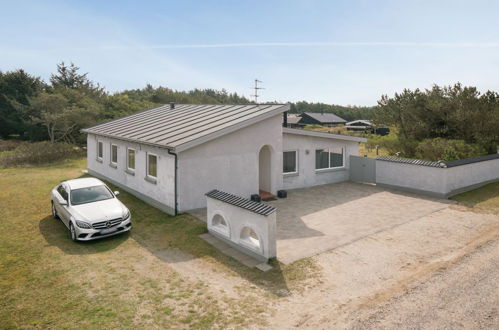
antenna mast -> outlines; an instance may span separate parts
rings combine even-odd
[[[260,87],[259,88],[258,83],[262,83],[263,82],[255,78],[254,82],[254,88],[253,86],[254,91],[254,94],[252,95],[251,96],[255,98],[255,103],[259,104],[258,103],[258,99],[259,95],[258,94],[258,90],[266,89],[264,88]]]

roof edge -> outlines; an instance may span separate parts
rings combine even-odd
[[[289,104],[285,104],[280,107],[272,111],[265,113],[253,118],[246,120],[242,122],[228,127],[191,141],[185,143],[180,145],[173,148],[174,151],[178,152],[182,152],[204,143],[205,143],[222,136],[233,132],[259,122],[276,115],[287,111],[291,108]],[[279,104],[270,104],[273,105],[281,105]]]
[[[353,136],[336,134],[320,132],[312,131],[303,129],[289,128],[283,128],[283,133],[284,133],[309,136],[318,137],[328,138],[341,140],[357,142],[367,142],[367,138],[357,137]]]

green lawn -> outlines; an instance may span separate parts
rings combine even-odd
[[[273,271],[265,273],[244,266],[217,251],[197,236],[207,230],[205,224],[185,214],[173,218],[122,191],[120,198],[132,211],[133,225],[132,233],[87,243],[74,243],[69,240],[65,226],[50,216],[50,189],[61,181],[82,176],[85,163],[84,159],[57,165],[33,168],[0,169],[0,208],[2,215],[0,226],[0,328],[142,328],[191,327],[195,328],[218,327],[240,327],[259,320],[258,316],[265,311],[265,303],[300,288],[307,278],[317,271],[313,263],[306,259],[285,267],[275,262]],[[169,251],[181,251],[192,259],[198,259],[221,276],[233,274],[246,280],[264,296],[260,301],[241,287],[239,299],[230,298],[222,293],[215,294],[205,280],[194,280],[182,275],[164,254]]]
[[[461,204],[473,209],[475,211],[484,212],[499,213],[499,182],[495,182],[474,190],[457,195],[451,198],[452,199],[457,201]]]

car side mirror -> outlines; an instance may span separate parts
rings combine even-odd
[[[60,206],[61,205],[67,205],[68,204],[66,200],[62,199],[59,201]]]
[[[119,191],[114,191],[115,196],[117,196],[121,193]]]

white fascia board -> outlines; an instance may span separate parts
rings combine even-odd
[[[290,134],[302,135],[307,136],[327,138],[341,140],[357,142],[367,142],[366,138],[352,136],[335,134],[314,131],[302,129],[284,128],[283,129],[283,133]]]

